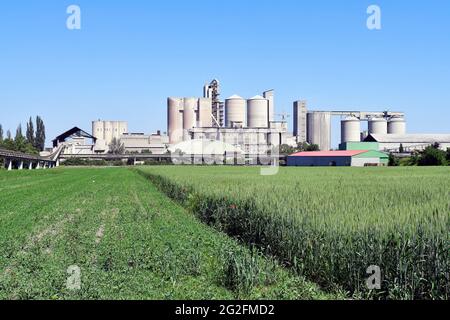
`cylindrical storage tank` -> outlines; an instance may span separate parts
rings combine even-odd
[[[182,113],[181,113],[183,105],[183,100],[179,98],[168,98],[168,126],[169,144],[175,144],[181,142],[183,137],[183,124]]]
[[[237,123],[241,123],[244,128],[246,125],[245,117],[246,115],[246,100],[241,97],[237,95],[234,95],[225,100],[225,109],[226,127],[231,127]]]
[[[387,120],[383,118],[373,118],[371,119],[370,119],[368,124],[369,134],[383,134],[383,135],[387,134],[388,130],[388,127]]]
[[[341,121],[341,141],[342,143],[349,142],[360,142],[361,124],[360,119],[359,119],[355,117],[348,117]]]
[[[104,124],[104,131],[105,139],[104,139],[107,145],[110,145],[112,141],[113,137],[113,126],[111,121],[105,121]]]
[[[184,141],[189,140],[189,130],[190,130],[195,127],[196,121],[195,111],[197,104],[198,99],[194,98],[185,98],[184,100],[183,117],[183,139]]]
[[[92,124],[92,136],[96,137],[95,138],[103,140],[104,139],[103,126],[103,122],[101,121],[93,121]]]
[[[115,137],[115,139],[119,139],[119,122],[115,121],[112,121],[111,124],[111,128],[112,132],[111,135],[112,139],[111,142]]]
[[[307,114],[307,127],[306,138],[308,143],[318,145],[321,151],[327,151],[331,150],[331,112],[311,112]]]
[[[198,127],[204,128],[208,128],[212,127],[212,100],[209,98],[200,98],[198,101]]]
[[[258,95],[248,100],[247,101],[247,126],[250,128],[269,128],[269,109],[268,100]]]
[[[406,122],[404,118],[392,118],[388,123],[388,134],[395,134],[402,135],[406,134]]]

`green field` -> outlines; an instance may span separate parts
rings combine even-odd
[[[450,295],[449,259],[450,201],[450,171],[449,167],[431,168],[283,168],[277,176],[259,176],[259,168],[213,167],[153,167],[140,170],[143,175],[149,177],[159,188],[191,210],[202,221],[248,245],[255,245],[268,255],[275,256],[284,265],[329,291],[340,288],[357,297],[388,299],[448,299]],[[382,290],[368,290],[366,284],[367,268],[373,265],[379,266],[382,274]]]
[[[260,176],[258,168],[235,167],[156,166],[134,168],[80,168],[39,171],[0,171],[0,299],[318,299],[341,298],[418,299],[449,299],[449,247],[450,214],[449,209],[450,168],[282,168],[276,176]],[[378,265],[382,273],[382,290],[367,290],[366,271],[370,265]],[[67,288],[69,266],[77,266],[81,272],[81,285],[79,291]]]
[[[98,169],[61,169],[42,171],[0,171],[0,299],[264,299],[320,299],[336,297],[329,294],[325,294],[312,284],[284,269],[271,259],[264,257],[257,251],[242,246],[227,236],[199,222],[194,216],[165,196],[148,180],[134,170],[123,168],[104,168]],[[67,279],[73,275],[67,273],[69,266],[77,266],[81,272],[81,290],[72,290],[66,287]]]

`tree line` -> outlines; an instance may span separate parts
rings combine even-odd
[[[0,148],[6,149],[8,150],[31,154],[37,154],[45,149],[45,141],[46,137],[45,132],[45,126],[43,121],[41,117],[37,116],[34,123],[31,116],[28,120],[25,135],[23,134],[22,125],[23,124],[19,124],[13,138],[11,131],[7,130],[5,135],[3,127],[0,123]]]
[[[436,143],[427,147],[422,151],[417,151],[413,152],[411,156],[406,158],[401,159],[397,157],[391,153],[389,159],[389,165],[392,166],[445,166],[450,165],[450,147],[445,151],[441,149],[440,144]]]

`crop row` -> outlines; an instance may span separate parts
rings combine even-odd
[[[449,277],[449,232],[450,228],[448,191],[450,187],[449,172],[447,168],[440,169],[430,168],[356,170],[297,170],[285,169],[276,177],[262,177],[254,170],[246,168],[233,168],[169,167],[141,169],[142,174],[148,177],[163,191],[186,206],[204,222],[250,246],[257,246],[267,254],[276,257],[285,265],[293,269],[299,274],[330,290],[341,288],[356,297],[383,299],[446,299],[450,296]],[[372,265],[379,266],[382,273],[381,290],[372,290],[367,287],[367,268]]]

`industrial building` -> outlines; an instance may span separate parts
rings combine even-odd
[[[62,148],[62,154],[89,155],[95,153],[95,149],[97,138],[83,130],[77,127],[74,127],[56,137],[53,141],[53,151],[55,151],[59,148]]]
[[[186,141],[196,140],[219,141],[231,146],[240,153],[250,156],[256,156],[266,154],[281,144],[293,142],[292,135],[288,134],[287,121],[275,121],[274,90],[268,90],[259,95],[247,99],[237,95],[233,95],[221,102],[218,98],[220,91],[220,85],[216,79],[209,85],[204,86],[204,98],[181,98],[169,97],[167,101],[168,131],[169,141],[172,149],[178,149],[184,153],[189,153],[191,149],[187,147]]]
[[[287,115],[276,115],[275,90],[269,90],[249,98],[235,94],[221,101],[221,89],[219,81],[215,79],[203,87],[203,97],[167,98],[167,134],[159,131],[154,134],[134,133],[130,132],[126,121],[106,121],[98,120],[92,122],[92,135],[76,127],[57,137],[54,141],[54,151],[60,147],[64,155],[105,155],[109,153],[111,144],[115,138],[124,148],[126,154],[166,155],[170,151],[179,151],[184,154],[198,154],[199,146],[204,150],[215,150],[214,152],[234,153],[244,156],[248,161],[270,154],[275,155],[279,146],[284,145],[295,147],[300,143],[316,144],[322,152],[331,151],[332,124],[333,117],[341,117],[341,139],[340,152],[333,154],[301,154],[296,156],[309,165],[328,164],[344,165],[375,164],[384,165],[386,155],[377,151],[392,152],[422,150],[428,146],[437,143],[444,149],[450,146],[450,135],[407,134],[405,113],[396,111],[325,111],[309,110],[305,99],[293,102],[293,133],[288,132]],[[367,122],[367,132],[362,130],[363,122]],[[277,121],[276,116],[282,116]],[[209,149],[208,145],[215,146]],[[339,158],[333,161],[332,157]]]
[[[168,128],[169,142],[171,146],[190,140],[205,139],[211,141],[220,141],[232,145],[246,155],[256,155],[265,154],[276,147],[285,144],[295,147],[299,143],[305,143],[318,145],[321,151],[331,151],[331,126],[333,117],[341,117],[341,144],[346,148],[347,143],[378,142],[378,151],[399,151],[401,142],[406,150],[424,148],[429,144],[440,143],[444,149],[448,144],[448,135],[407,135],[405,113],[397,111],[324,111],[308,110],[306,100],[295,101],[293,105],[293,134],[289,133],[285,116],[281,121],[276,121],[274,94],[274,90],[270,90],[250,98],[244,98],[236,94],[229,97],[223,102],[219,100],[220,90],[219,81],[213,80],[210,84],[204,85],[204,98],[168,98]],[[367,132],[362,130],[362,123],[367,123]]]
[[[72,155],[80,156],[84,155],[88,156],[91,155],[108,154],[110,150],[110,145],[115,138],[122,145],[125,153],[132,154],[140,153],[160,155],[167,153],[167,148],[169,144],[169,137],[158,132],[154,134],[147,135],[143,133],[128,133],[128,123],[124,121],[103,121],[99,120],[92,122],[92,135],[77,127],[75,127],[61,134],[53,140],[53,151],[61,147],[62,154],[67,156]]]
[[[370,150],[342,150],[338,151],[329,151],[307,152],[300,152],[287,157],[287,166],[351,166],[355,167],[376,166],[387,166],[389,161],[389,156],[386,154],[378,151]]]
[[[167,152],[167,147],[169,143],[169,137],[165,135],[161,135],[158,131],[156,134],[147,135],[143,133],[126,133],[121,135],[119,140],[123,145],[126,153],[153,154],[163,154]]]
[[[341,143],[339,147],[339,150],[366,150],[379,151],[380,147],[378,142],[344,142],[346,143]]]
[[[447,148],[450,148],[450,134],[370,134],[363,140],[366,142],[376,142],[379,146],[379,150],[389,152],[397,152],[402,148],[404,152],[421,151],[431,145],[438,144],[442,150],[447,150]]]
[[[362,131],[362,122],[368,122],[368,131],[366,135],[371,134],[406,134],[406,129],[405,114],[401,112],[377,111],[373,112],[359,111],[308,111],[306,101],[296,101],[293,106],[294,124],[294,135],[298,143],[305,142],[318,145],[320,150],[325,151],[331,150],[331,125],[332,117],[336,116],[341,117],[341,143],[363,141],[365,137]]]
[[[405,115],[403,112],[378,111],[373,112],[361,111],[308,111],[307,106],[305,101],[296,101],[294,104],[294,135],[298,142],[307,142],[311,144],[317,144],[320,150],[325,151],[331,150],[331,120],[333,116],[341,116],[341,150],[347,150],[347,143],[372,142],[377,142],[377,150],[387,152],[398,153],[402,150],[406,152],[420,151],[429,146],[437,143],[445,151],[450,145],[450,134],[407,134]],[[367,122],[368,131],[362,132],[362,122]]]
[[[107,153],[109,149],[109,146],[114,139],[119,140],[122,134],[128,133],[128,123],[124,121],[103,121],[99,120],[92,122],[92,134],[96,139],[95,152],[103,153]]]

